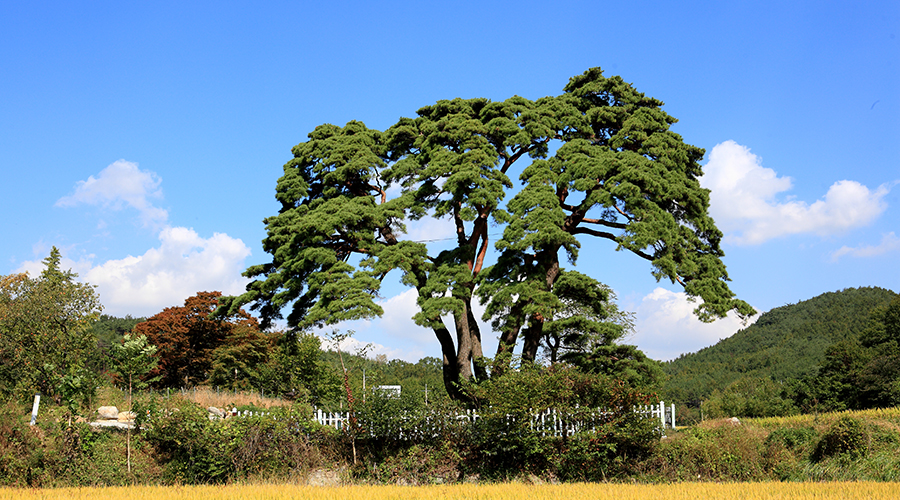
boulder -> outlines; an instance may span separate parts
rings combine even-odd
[[[216,407],[208,407],[208,411],[210,415],[210,417],[216,417],[220,419],[224,419],[226,415],[225,411]]]
[[[136,413],[132,411],[127,411],[123,412],[118,413],[118,421],[121,422],[129,422],[133,421],[136,417]]]
[[[117,420],[119,413],[117,407],[113,406],[102,406],[98,408],[99,419],[104,420]]]

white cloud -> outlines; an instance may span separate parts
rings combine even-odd
[[[755,320],[758,315],[751,318],[746,325],[731,313],[723,319],[710,323],[700,322],[691,311],[699,304],[689,301],[685,292],[673,292],[657,287],[654,291],[643,298],[636,312],[636,334],[629,339],[629,343],[634,343],[651,358],[661,360],[671,360],[684,353],[693,352],[716,343],[720,340],[729,337]]]
[[[883,199],[890,189],[886,183],[874,191],[855,181],[843,180],[834,183],[823,198],[811,204],[794,200],[777,201],[776,196],[792,189],[792,180],[788,177],[779,177],[775,171],[761,166],[761,160],[746,147],[729,140],[715,146],[710,153],[700,184],[711,190],[711,213],[719,226],[735,244],[760,244],[770,239],[792,234],[811,233],[824,236],[843,233],[850,229],[870,224],[883,213],[887,206]]]
[[[836,261],[844,255],[848,255],[859,258],[874,257],[887,253],[900,251],[900,240],[893,231],[884,235],[880,243],[874,246],[868,245],[856,247],[852,247],[844,246],[836,251],[832,255],[832,261]]]
[[[407,222],[407,235],[406,239],[419,242],[443,242],[456,240],[456,230],[455,225],[452,219],[448,217],[440,219],[435,219],[429,215],[419,220]]]
[[[240,240],[218,232],[209,238],[202,238],[192,229],[176,227],[164,229],[159,235],[160,245],[149,250],[140,256],[108,261],[95,266],[88,260],[73,261],[64,257],[60,267],[78,272],[80,280],[96,286],[106,314],[120,317],[129,314],[135,317],[154,315],[166,307],[182,305],[185,299],[201,291],[221,291],[225,294],[238,294],[243,292],[248,281],[239,274],[245,269],[244,262],[251,250]],[[45,268],[41,260],[22,263],[18,272],[27,271],[34,277]]]
[[[433,332],[418,325],[411,319],[419,310],[417,303],[418,292],[413,287],[399,294],[378,302],[384,312],[379,321],[379,326],[384,333],[392,337],[399,338],[419,340],[423,338],[434,338]]]
[[[151,200],[162,198],[161,179],[153,172],[140,169],[136,163],[119,160],[104,168],[98,175],[76,183],[73,193],[58,200],[55,205],[62,207],[93,205],[115,210],[131,208],[137,211],[144,226],[158,231],[159,246],[149,249],[142,255],[110,260],[97,265],[92,262],[93,256],[88,256],[77,262],[63,259],[62,264],[69,267],[79,274],[80,279],[97,287],[105,313],[116,316],[132,315],[136,317],[156,314],[166,307],[182,305],[185,299],[201,291],[220,291],[226,294],[237,294],[243,292],[248,281],[240,275],[245,268],[244,261],[252,251],[240,240],[219,232],[205,239],[189,228],[167,226],[168,212],[156,206]],[[22,263],[21,269],[39,273],[44,265],[39,261]],[[99,228],[105,227],[106,222],[102,220],[97,224]]]
[[[73,194],[60,198],[55,205],[62,207],[73,207],[81,204],[98,205],[115,210],[120,210],[127,206],[139,211],[141,221],[144,226],[156,228],[163,226],[169,217],[167,211],[154,205],[149,199],[162,199],[162,192],[160,188],[161,180],[154,172],[139,169],[138,164],[124,160],[118,160],[101,171],[96,178],[92,175],[86,180],[77,182]]]
[[[98,286],[103,304],[114,315],[130,314],[136,316],[154,314],[166,307],[181,305],[185,299],[201,291],[222,291],[225,295],[242,293],[248,280],[240,275],[245,267],[243,263],[252,251],[240,240],[218,232],[209,238],[202,238],[194,230],[182,227],[164,228],[159,235],[160,245],[149,250],[140,256],[108,261],[91,269],[83,276],[86,281]]]
[[[381,318],[343,322],[323,330],[329,330],[333,328],[340,331],[352,330],[356,333],[348,345],[348,352],[354,352],[355,346],[372,343],[373,347],[369,357],[379,354],[386,354],[389,359],[400,359],[413,362],[427,356],[441,358],[441,347],[432,330],[419,326],[411,318],[419,310],[416,302],[417,294],[416,289],[408,289],[400,293],[376,302],[385,310]],[[482,338],[483,354],[491,358],[495,355],[498,342],[496,333],[492,331],[490,324],[480,320],[485,308],[473,299],[473,312],[478,320]],[[450,330],[454,331],[453,317],[448,316],[443,319]],[[328,348],[329,344],[323,337],[323,347]]]

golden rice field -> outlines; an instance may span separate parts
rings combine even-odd
[[[123,500],[214,500],[230,499],[265,500],[290,499],[330,500],[404,500],[408,499],[441,500],[457,499],[502,500],[537,499],[560,500],[580,499],[601,500],[643,499],[652,500],[691,500],[842,499],[900,499],[900,483],[841,482],[837,483],[684,483],[663,485],[585,484],[533,485],[517,483],[481,485],[397,486],[352,486],[330,487],[283,485],[182,486],[164,487],[143,486],[108,488],[20,489],[0,489],[0,500],[12,499],[35,500],[39,499],[56,500],[106,499]]]
[[[891,408],[860,410],[849,410],[837,412],[829,412],[818,416],[811,414],[805,414],[783,417],[774,417],[746,419],[746,422],[755,424],[761,427],[775,427],[789,425],[813,425],[817,420],[821,419],[827,422],[834,421],[842,417],[847,416],[859,419],[873,419],[900,422],[900,406]]]

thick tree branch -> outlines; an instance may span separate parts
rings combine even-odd
[[[456,203],[453,207],[453,216],[456,229],[458,245],[463,246],[467,244],[465,232],[464,222],[460,214],[460,203]]]
[[[625,212],[617,205],[613,206],[617,212],[618,212],[629,221],[640,221],[640,219],[638,219]]]
[[[475,276],[481,271],[486,253],[488,243],[487,220],[491,210],[489,207],[478,206],[479,216],[475,222],[475,226],[471,237],[468,242],[473,248],[477,246],[478,241],[481,240],[481,245],[477,252],[476,259],[474,265],[470,265],[470,269]]]
[[[386,191],[384,190],[379,186],[374,186],[370,184],[366,185],[372,190],[381,195],[381,204],[387,203],[386,202]]]
[[[617,240],[617,236],[611,233],[596,230],[579,226],[572,229],[571,234],[586,234],[597,237],[608,239],[615,241]]]
[[[582,218],[580,222],[586,223],[600,225],[607,227],[624,230],[628,228],[627,224],[610,221],[607,221],[602,219]]]

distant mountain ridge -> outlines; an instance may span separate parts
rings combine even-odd
[[[669,378],[660,392],[669,400],[694,403],[706,398],[716,389],[723,389],[733,382],[745,376],[768,378],[780,382],[801,378],[813,373],[824,358],[825,349],[836,342],[857,334],[867,325],[872,310],[889,303],[896,295],[893,291],[876,287],[864,287],[825,293],[805,301],[776,308],[761,315],[755,323],[714,345],[665,363],[664,369]]]

